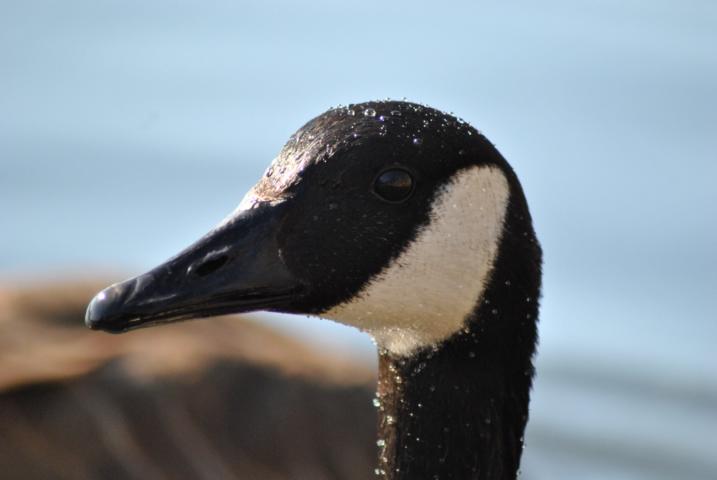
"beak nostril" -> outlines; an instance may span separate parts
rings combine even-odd
[[[209,257],[202,260],[196,264],[194,264],[191,268],[194,274],[198,276],[203,277],[208,275],[216,271],[226,264],[229,259],[229,256],[224,254],[225,255],[213,256]]]

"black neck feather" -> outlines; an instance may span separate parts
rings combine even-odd
[[[380,414],[379,427],[379,470],[389,479],[483,479],[499,480],[515,478],[522,450],[523,433],[528,414],[528,399],[532,370],[529,364],[521,371],[509,373],[495,366],[500,361],[493,356],[495,352],[478,351],[468,332],[435,352],[429,351],[405,360],[381,354],[378,400]]]

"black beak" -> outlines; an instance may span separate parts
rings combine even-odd
[[[288,270],[282,259],[276,237],[281,223],[283,209],[281,205],[261,204],[253,209],[242,211],[172,259],[142,275],[106,288],[93,298],[87,309],[85,321],[88,328],[117,333],[141,327],[187,319],[260,310],[283,310],[300,298],[303,287]]]

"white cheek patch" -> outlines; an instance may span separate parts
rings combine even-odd
[[[433,202],[429,223],[419,231],[417,237],[398,257],[367,283],[361,291],[352,299],[329,310],[320,316],[360,328],[373,336],[379,347],[398,355],[407,355],[419,347],[438,343],[464,327],[465,318],[473,311],[485,288],[498,250],[509,194],[509,185],[500,169],[488,166],[475,166],[457,173],[453,181],[444,186]]]

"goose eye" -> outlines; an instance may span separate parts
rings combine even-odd
[[[414,188],[414,181],[412,176],[408,171],[398,168],[383,171],[375,180],[373,186],[373,191],[378,197],[387,202],[396,203],[407,200],[411,195]]]

